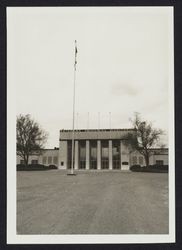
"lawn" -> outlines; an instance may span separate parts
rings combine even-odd
[[[65,171],[54,170],[48,171],[23,171],[17,172],[17,233],[20,234],[164,234],[168,233],[168,174],[164,173],[140,173],[115,171],[111,172],[107,171],[101,172],[92,171],[88,172],[81,171],[75,176],[67,176]]]

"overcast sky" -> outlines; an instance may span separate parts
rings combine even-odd
[[[143,118],[153,122],[155,126],[168,131],[168,103],[169,97],[168,88],[171,78],[172,30],[172,8],[150,7],[146,8],[106,7],[75,8],[49,7],[37,8],[33,7],[19,8],[8,8],[8,72],[9,80],[15,86],[16,114],[31,114],[50,135],[46,146],[50,148],[59,145],[59,129],[72,129],[73,76],[74,70],[74,42],[76,38],[78,48],[76,82],[76,116],[76,128],[88,128],[88,111],[89,113],[89,128],[98,128],[98,112],[100,112],[100,128],[109,128],[109,112],[111,112],[111,128],[131,128],[130,119],[135,111],[140,112]],[[167,142],[167,135],[164,141]]]

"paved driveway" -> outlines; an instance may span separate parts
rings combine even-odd
[[[53,170],[49,171],[22,171],[17,172],[17,233],[20,234],[159,234],[168,233],[168,174],[160,173],[153,173],[115,172],[80,172],[75,176],[67,176],[66,172],[58,170]]]

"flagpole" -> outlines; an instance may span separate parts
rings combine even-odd
[[[109,112],[109,131],[111,132],[111,112]],[[110,140],[111,138],[111,133],[110,134]]]
[[[76,117],[77,123],[77,127],[76,125],[77,129],[78,131],[78,126],[79,128],[78,123],[78,117],[79,115],[77,111],[77,119]]]
[[[109,112],[109,128],[111,131],[111,112]]]
[[[100,112],[98,112],[98,130],[100,130]]]
[[[89,130],[89,113],[88,111],[87,124],[87,130]]]
[[[74,138],[75,130],[74,132],[75,128],[75,94],[76,78],[76,71],[77,57],[76,59],[77,53],[77,43],[75,39],[75,56],[74,71],[74,75],[73,90],[73,116],[72,131],[72,153],[71,168],[71,175],[75,175],[74,172]]]

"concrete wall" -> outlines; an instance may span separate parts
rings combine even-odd
[[[60,141],[59,146],[59,169],[67,169],[67,141]]]
[[[156,162],[156,160],[163,160],[164,163],[162,164],[167,165],[168,165],[168,160],[169,162],[168,155],[153,155],[153,162],[155,162],[154,165]]]
[[[121,139],[120,144],[121,160],[121,170],[129,170],[130,166],[130,157],[128,148],[124,145],[123,141]],[[128,163],[127,165],[125,164]]]
[[[40,154],[40,163],[44,165],[54,165],[58,166],[59,160],[59,150],[57,149],[46,149],[44,150],[43,151],[41,156]]]

